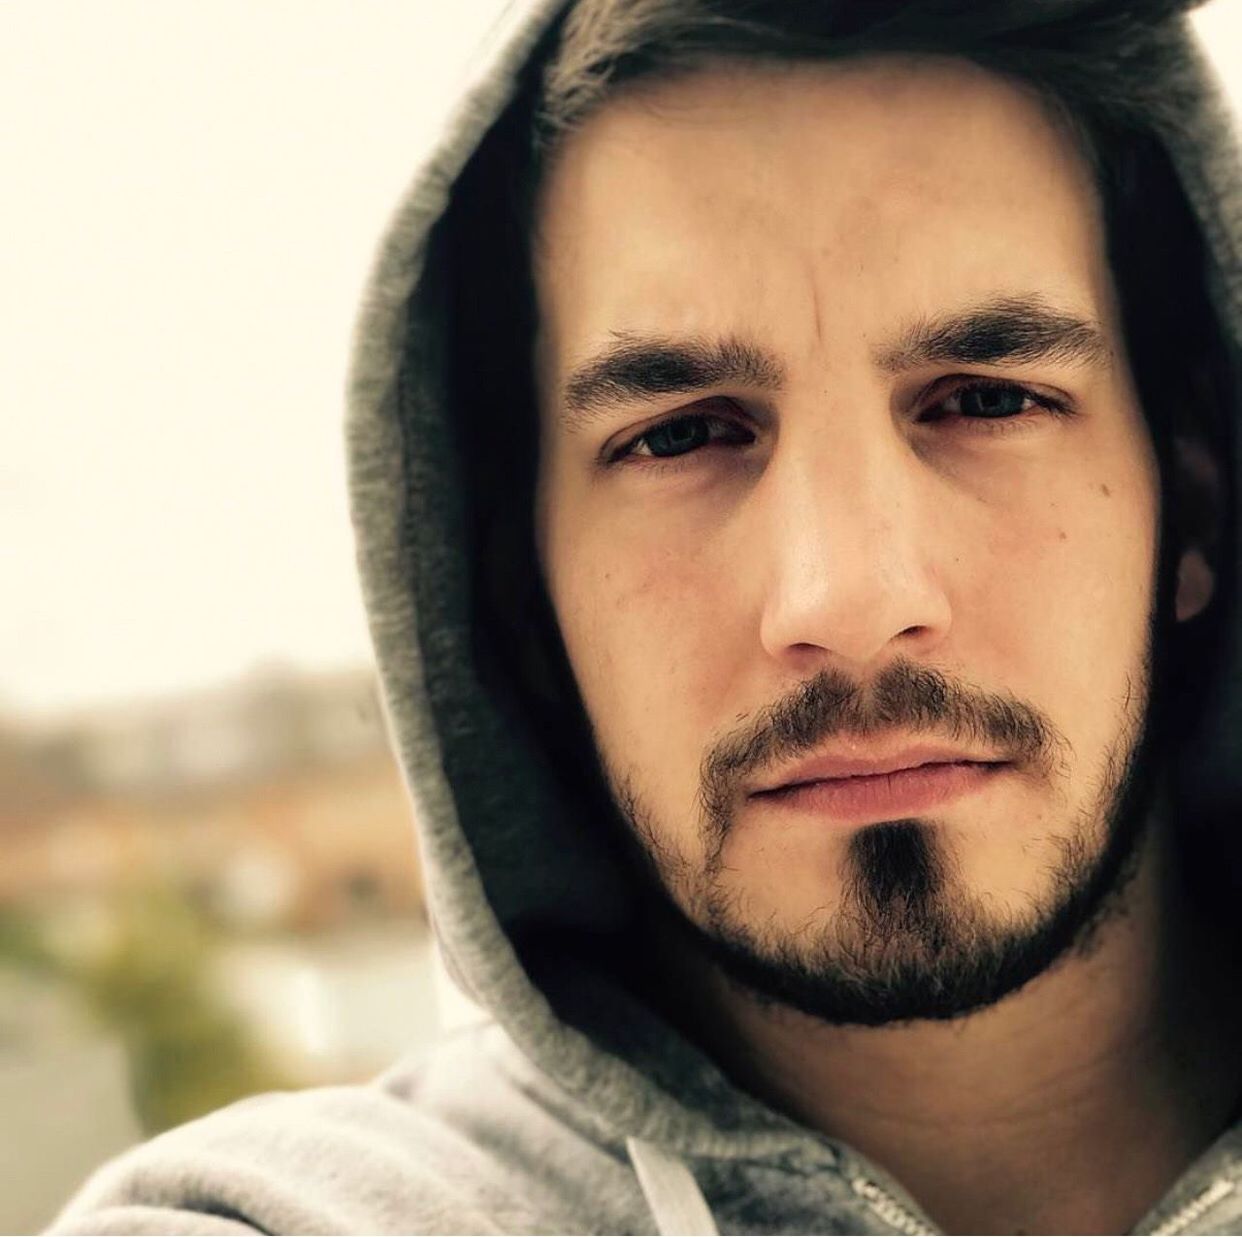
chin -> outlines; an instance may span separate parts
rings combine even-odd
[[[770,916],[756,915],[745,899],[717,884],[704,893],[695,921],[682,917],[700,950],[730,979],[762,1003],[782,1005],[835,1025],[877,1026],[964,1017],[1001,1002],[1077,952],[1089,950],[1099,925],[1122,911],[1125,891],[1136,871],[1146,814],[1139,812],[1121,820],[1103,844],[1089,845],[1085,826],[1061,839],[1044,896],[1026,900],[1022,917],[1001,919],[994,900],[966,887],[948,853],[945,829],[917,820],[888,822],[852,832],[841,862],[842,882],[831,907],[809,905],[802,918],[791,915],[788,900]]]

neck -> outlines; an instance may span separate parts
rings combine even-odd
[[[948,1022],[923,1021],[878,1028],[832,1026],[791,1009],[765,1003],[729,980],[685,942],[671,952],[669,992],[681,992],[682,1021],[742,1086],[799,1121],[849,1145],[892,1172],[947,1232],[1032,1231],[1120,1232],[1129,1230],[1228,1123],[1242,1082],[1242,1068],[1235,1046],[1240,1020],[1228,1000],[1228,973],[1193,913],[1165,828],[1149,828],[1124,903],[1093,935],[1090,950],[1072,950],[1040,977],[991,1007]]]

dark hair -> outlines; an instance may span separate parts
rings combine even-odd
[[[712,0],[579,0],[563,13],[531,60],[515,101],[487,136],[458,183],[447,219],[455,407],[473,450],[464,452],[476,539],[477,657],[495,691],[520,695],[523,716],[541,718],[553,760],[574,770],[589,762],[589,730],[574,691],[549,605],[534,563],[532,514],[538,427],[530,356],[535,320],[528,248],[540,180],[561,139],[624,85],[648,77],[686,72],[722,57],[820,61],[877,52],[922,52],[962,56],[1037,91],[1054,119],[1067,127],[1093,170],[1103,206],[1108,246],[1135,383],[1155,443],[1164,493],[1160,593],[1170,600],[1178,551],[1190,539],[1202,545],[1216,568],[1217,593],[1204,616],[1165,633],[1156,676],[1178,684],[1178,710],[1153,721],[1157,728],[1185,734],[1222,650],[1232,603],[1232,501],[1227,467],[1222,469],[1226,490],[1209,502],[1174,464],[1174,435],[1197,441],[1218,461],[1228,460],[1235,375],[1206,286],[1208,259],[1198,225],[1159,134],[1174,129],[1184,103],[1169,26],[1189,4],[1180,0]],[[531,686],[550,677],[562,686],[548,695]]]

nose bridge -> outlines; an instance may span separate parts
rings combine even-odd
[[[869,662],[894,638],[915,629],[925,640],[948,629],[949,609],[936,564],[936,525],[928,491],[915,456],[897,433],[877,435],[873,425],[827,430],[821,421],[772,459],[766,481],[769,574],[762,623],[761,638],[770,655],[780,657],[815,646],[861,666]]]

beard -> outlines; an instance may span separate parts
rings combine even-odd
[[[1112,789],[1103,845],[1090,845],[1092,813],[1084,813],[1067,833],[1054,836],[1059,858],[1050,873],[1048,892],[1021,923],[997,925],[985,913],[983,901],[958,884],[941,830],[919,819],[880,823],[857,831],[848,844],[839,909],[830,921],[797,937],[757,932],[735,913],[735,904],[716,882],[707,892],[707,929],[686,920],[692,934],[727,975],[766,1002],[787,1005],[832,1024],[878,1026],[923,1019],[948,1020],[990,1006],[1042,974],[1068,954],[1088,955],[1103,923],[1124,911],[1124,893],[1135,872],[1149,817],[1137,762],[1126,760],[1125,773]]]
[[[1019,922],[999,923],[961,879],[943,829],[919,817],[881,822],[852,831],[840,864],[841,890],[836,907],[796,930],[754,924],[737,893],[724,884],[723,846],[734,829],[740,779],[771,761],[810,750],[835,733],[864,736],[902,729],[987,741],[1052,782],[1067,746],[1046,718],[1030,706],[957,686],[938,673],[898,659],[876,680],[870,696],[836,672],[825,671],[761,717],[757,725],[716,745],[702,763],[700,834],[706,858],[698,869],[665,845],[630,782],[610,779],[616,801],[657,880],[658,900],[676,928],[727,977],[764,1004],[786,1006],[834,1025],[880,1026],[924,1019],[949,1020],[992,1005],[1072,954],[1089,954],[1102,924],[1125,911],[1125,890],[1136,873],[1157,790],[1148,705],[1152,682],[1149,657],[1131,678],[1116,738],[1104,761],[1095,794],[1052,839],[1057,853],[1044,893]]]

